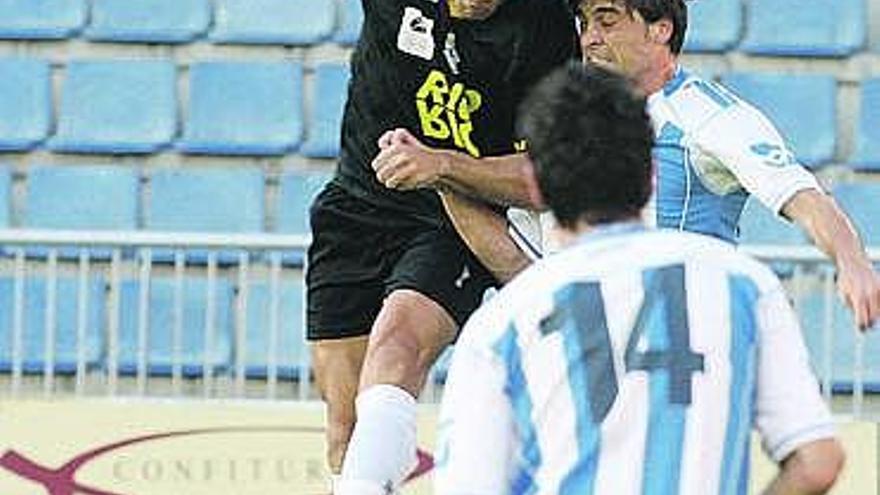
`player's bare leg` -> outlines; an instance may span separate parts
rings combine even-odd
[[[383,493],[390,487],[396,487],[414,466],[416,459],[416,440],[415,433],[416,397],[426,381],[429,369],[440,353],[454,338],[457,326],[452,317],[438,304],[420,293],[410,290],[396,290],[388,296],[372,329],[361,375],[360,390],[356,403],[357,421],[344,460],[341,482],[336,495]]]
[[[332,474],[337,476],[341,472],[344,454],[355,422],[355,414],[354,401],[357,394],[361,370],[367,346],[367,336],[315,341],[312,345],[312,360],[317,384],[322,397],[326,405],[326,449],[327,461]]]

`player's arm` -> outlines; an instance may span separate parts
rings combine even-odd
[[[519,444],[510,404],[505,394],[506,371],[503,363],[486,345],[473,345],[475,334],[494,333],[495,327],[485,318],[487,311],[480,310],[465,327],[454,352],[438,418],[437,447],[435,452],[434,491],[437,495],[496,495],[509,492],[509,482],[514,466],[516,450]]]
[[[773,289],[759,299],[757,312],[758,332],[756,413],[755,418],[756,426],[762,437],[764,450],[780,465],[780,471],[764,493],[775,495],[824,493],[832,486],[843,466],[844,452],[835,437],[833,419],[819,392],[817,382],[810,368],[806,349],[796,316],[780,284],[776,282]]]
[[[395,129],[385,133],[379,140],[380,152],[373,160],[372,166],[378,180],[387,187],[400,190],[410,190],[422,188],[446,189],[469,196],[504,205],[512,205],[535,209],[544,208],[530,159],[524,152],[496,157],[475,158],[461,152],[427,147],[405,129]]]
[[[856,321],[860,328],[868,328],[875,322],[880,322],[880,275],[875,271],[856,230],[852,223],[829,194],[811,189],[797,191],[782,207],[781,213],[802,227],[815,244],[833,260],[837,269],[837,283],[839,292],[847,304],[853,309]]]
[[[502,283],[506,283],[531,263],[530,257],[526,255],[510,237],[506,218],[484,204],[456,193],[440,191],[440,195],[445,209],[458,233],[470,249],[487,269]]]
[[[780,472],[765,490],[763,495],[782,495],[823,494],[830,490],[836,480],[843,461],[842,449],[837,441],[827,439],[807,443],[797,449],[783,461]]]
[[[880,276],[873,269],[855,229],[846,215],[818,183],[812,173],[799,165],[774,126],[754,108],[742,103],[727,108],[702,127],[697,139],[702,150],[712,155],[734,175],[737,182],[771,210],[799,225],[817,246],[833,260],[838,272],[838,288],[842,297],[854,312],[857,322],[861,328],[868,328],[872,322],[880,321]]]

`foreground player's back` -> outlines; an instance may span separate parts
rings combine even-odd
[[[437,479],[440,493],[588,493],[607,494],[674,493],[689,494],[746,493],[749,429],[756,424],[772,457],[780,461],[801,443],[831,435],[830,417],[809,370],[797,324],[779,283],[767,269],[721,242],[704,236],[673,232],[644,232],[633,226],[619,227],[585,237],[579,244],[536,265],[508,286],[470,320],[457,347],[443,404]]]

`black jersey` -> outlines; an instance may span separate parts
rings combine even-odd
[[[445,215],[436,192],[428,190],[402,192],[385,188],[376,179],[370,164],[379,151],[377,141],[383,132],[403,126],[429,146],[457,150],[478,157],[508,154],[518,150],[515,124],[517,108],[531,86],[554,68],[573,57],[577,47],[574,23],[565,0],[506,0],[488,20],[474,21],[449,18],[446,0],[363,0],[364,20],[361,35],[352,58],[352,77],[343,121],[337,183],[350,193],[389,213],[387,221],[444,223]]]

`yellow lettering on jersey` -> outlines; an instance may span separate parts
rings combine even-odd
[[[519,153],[527,151],[528,147],[527,141],[525,139],[521,139],[514,142],[514,150]]]
[[[479,109],[482,103],[482,97],[478,91],[466,88],[462,83],[455,83],[450,87],[446,74],[434,68],[429,74],[416,95],[416,103],[423,134],[428,137],[440,140],[445,140],[452,137],[455,146],[466,151],[474,157],[482,155],[470,137],[474,127],[470,116]]]

